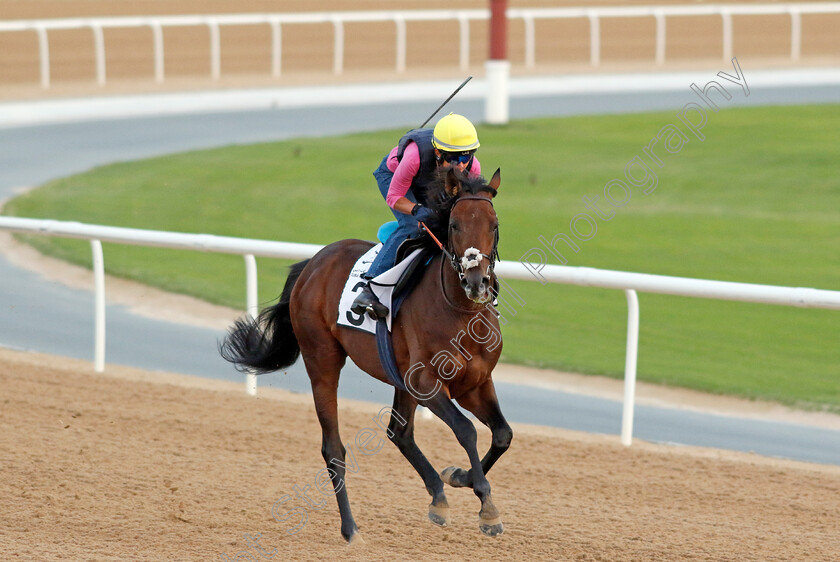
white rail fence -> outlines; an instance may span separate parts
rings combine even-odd
[[[540,281],[554,283],[624,290],[628,305],[628,315],[621,442],[628,446],[632,443],[639,323],[639,308],[636,291],[691,297],[840,310],[840,291],[787,287],[696,279],[544,264],[539,270]],[[103,373],[105,364],[105,287],[104,264],[101,242],[105,242],[243,255],[246,267],[246,293],[247,313],[257,315],[257,270],[255,256],[304,260],[309,258],[323,247],[318,245],[225,237],[203,234],[189,234],[92,225],[70,222],[10,217],[0,217],[0,229],[12,232],[89,240],[92,246],[95,295],[95,332],[94,369]],[[500,261],[494,270],[502,278],[529,281],[537,280],[532,268],[518,262]],[[256,395],[256,375],[247,375],[246,392]]]
[[[386,11],[207,15],[82,18],[0,21],[0,32],[36,32],[38,42],[41,86],[49,89],[51,81],[49,31],[91,29],[94,47],[97,84],[107,83],[105,29],[150,28],[153,41],[154,78],[159,84],[165,81],[164,29],[178,27],[207,27],[209,32],[210,74],[217,81],[221,76],[221,26],[269,26],[271,30],[271,75],[280,78],[282,71],[282,30],[285,25],[333,24],[333,73],[340,76],[344,71],[345,25],[349,23],[372,23],[393,22],[396,31],[395,48],[395,71],[400,74],[406,71],[407,36],[406,29],[408,22],[458,21],[459,26],[459,66],[464,71],[470,66],[470,23],[490,19],[490,10],[437,10],[433,11]],[[798,62],[802,51],[802,15],[840,14],[840,3],[797,3],[793,4],[749,4],[568,8],[527,8],[507,9],[508,20],[522,20],[524,28],[525,67],[532,68],[536,63],[536,20],[588,19],[590,34],[590,64],[596,68],[601,62],[601,20],[611,18],[654,18],[656,23],[655,40],[655,62],[662,65],[666,59],[667,18],[706,16],[720,16],[722,23],[722,59],[729,62],[733,55],[733,16],[787,15],[790,19],[790,59]]]

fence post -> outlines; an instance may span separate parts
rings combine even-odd
[[[525,13],[523,16],[525,48],[525,63],[527,68],[533,68],[535,65],[535,24],[533,16],[531,14]]]
[[[656,65],[663,65],[665,61],[666,43],[666,22],[664,12],[661,10],[655,10],[654,15],[656,22]]]
[[[792,61],[797,62],[799,61],[801,54],[801,12],[795,7],[790,7],[789,10],[791,21],[791,57]]]
[[[404,18],[395,16],[394,21],[396,29],[396,71],[399,73],[404,73],[406,69],[406,22]]]
[[[624,397],[621,436],[621,443],[626,446],[630,446],[632,442],[634,413],[635,387],[637,368],[639,320],[639,311],[638,298],[635,290],[625,289],[628,306],[628,317],[624,388]]]
[[[42,88],[47,89],[50,87],[50,61],[48,35],[46,28],[42,26],[35,27],[38,38],[40,66],[40,76]]]
[[[106,319],[105,294],[104,263],[102,245],[100,240],[90,240],[93,259],[93,266],[95,293],[95,315],[94,370],[99,373],[104,372],[105,356]]]
[[[278,78],[281,76],[282,44],[282,34],[280,21],[277,19],[272,19],[270,24],[272,31],[272,73],[273,77]]]
[[[247,254],[243,256],[246,268],[246,305],[248,315],[255,319],[258,315],[258,284],[256,260],[254,254]],[[250,372],[246,374],[246,394],[253,396],[257,394],[257,377],[255,373]]]
[[[159,21],[155,20],[149,23],[153,35],[154,65],[155,79],[156,83],[164,83],[164,43],[162,27]]]
[[[218,22],[214,19],[210,19],[206,22],[210,33],[210,47],[211,69],[212,80],[219,80],[221,74],[220,31]]]
[[[600,62],[600,22],[599,15],[593,10],[588,11],[588,17],[590,21],[590,62],[592,66],[599,66]]]
[[[726,8],[721,10],[722,23],[723,45],[723,61],[730,62],[732,57],[733,43],[732,14]]]
[[[460,14],[458,18],[459,23],[460,39],[460,53],[459,57],[460,61],[460,70],[465,71],[469,68],[470,56],[470,31],[469,20]]]
[[[343,71],[344,47],[344,30],[343,21],[337,18],[333,18],[332,21],[334,28],[334,58],[333,71],[335,75],[341,75]]]
[[[106,82],[106,63],[105,52],[104,35],[102,26],[97,24],[91,24],[91,28],[93,35],[95,52],[96,66],[97,82],[99,86],[104,86]]]

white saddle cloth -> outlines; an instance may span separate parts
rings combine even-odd
[[[368,270],[383,245],[377,244],[360,257],[353,267],[341,295],[338,313],[338,325],[361,330],[372,334],[376,333],[376,322],[366,314],[359,315],[354,313],[350,310],[351,305],[367,281],[362,277]],[[416,249],[409,256],[394,267],[378,276],[371,281],[371,288],[382,304],[392,310],[392,294],[395,285],[407,267],[419,256],[421,249]],[[392,315],[390,314],[386,317],[387,329],[391,330]]]

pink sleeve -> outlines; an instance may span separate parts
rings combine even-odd
[[[481,167],[478,158],[474,155],[472,165],[470,169],[470,175],[476,177],[481,175]]]
[[[390,184],[386,199],[386,203],[392,208],[400,198],[405,196],[411,186],[413,180],[420,168],[420,159],[418,147],[414,142],[409,142],[404,151],[402,159],[393,170],[394,174]],[[389,168],[396,160],[394,151],[393,150],[388,160]]]

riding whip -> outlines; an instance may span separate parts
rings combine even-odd
[[[454,91],[423,123],[419,128],[423,128],[448,102],[472,79],[472,75],[469,75]]]

